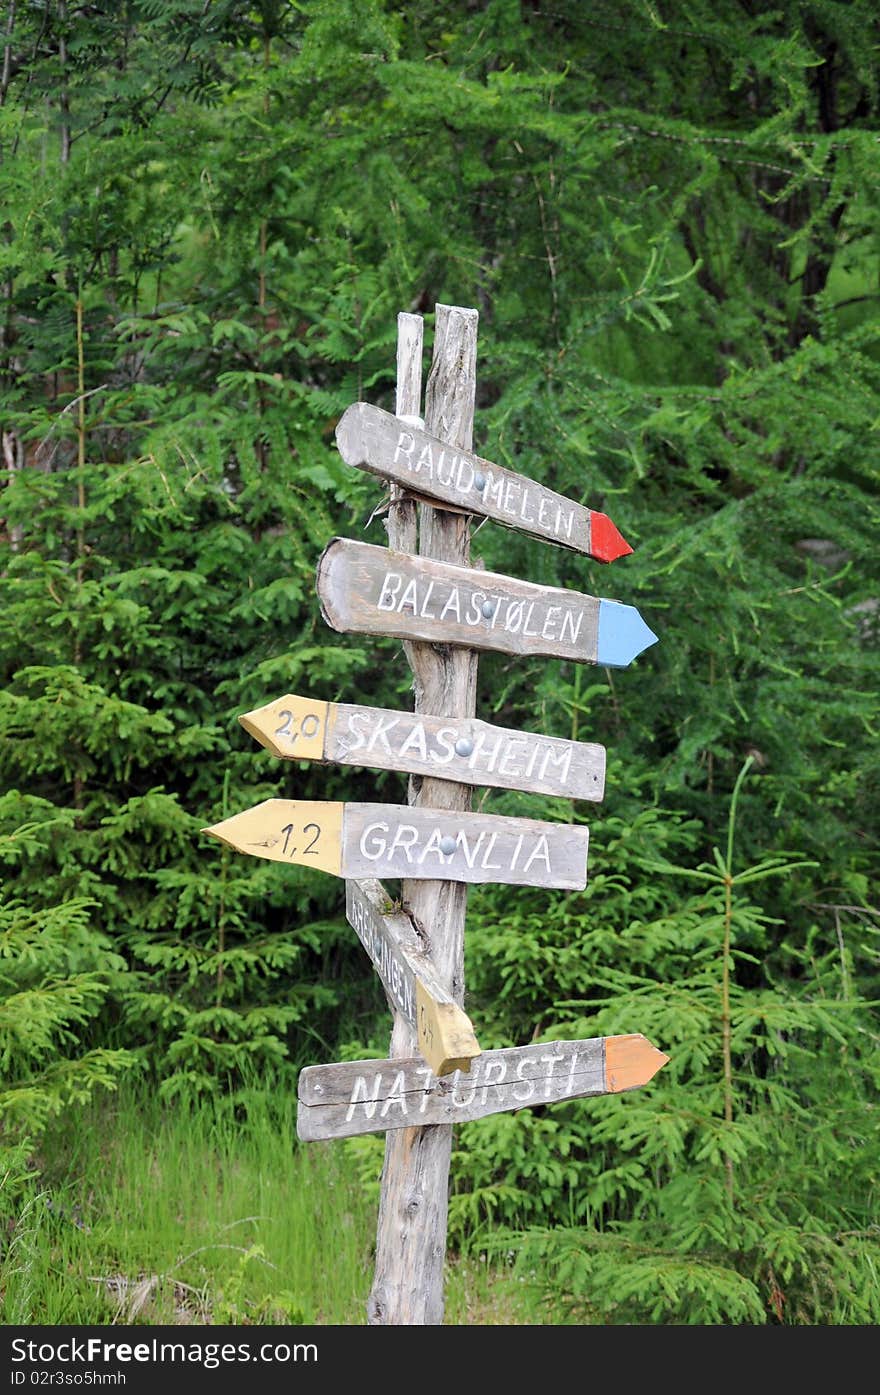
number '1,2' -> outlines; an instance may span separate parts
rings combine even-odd
[[[305,825],[302,831],[305,836],[310,830],[314,830],[314,834],[307,846],[302,851],[302,855],[316,855],[315,846],[321,834],[321,827],[315,823],[311,822]],[[285,836],[282,852],[284,856],[289,852],[292,857],[298,852],[296,847],[288,848],[291,836],[295,830],[295,825],[291,823],[281,829]]]

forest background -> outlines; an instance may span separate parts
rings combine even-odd
[[[346,921],[339,879],[238,856],[199,830],[271,796],[406,802],[403,775],[275,761],[239,727],[238,715],[284,694],[411,708],[410,673],[397,643],[332,634],[321,620],[313,576],[320,551],[334,534],[385,543],[381,484],[343,465],[334,443],[335,422],[356,399],[393,409],[398,311],[433,315],[436,302],[479,309],[475,450],[611,517],[636,550],[611,568],[487,523],[474,536],[474,555],[494,571],[634,603],[660,638],[628,671],[483,655],[476,713],[486,721],[605,744],[609,776],[601,805],[478,790],[485,810],[590,824],[587,891],[469,889],[465,1005],[482,1046],[641,1031],[671,1059],[649,1086],[629,1094],[504,1114],[459,1127],[451,1171],[450,1260],[478,1254],[521,1283],[537,1322],[865,1324],[880,1321],[877,830],[880,22],[872,0],[681,0],[287,3],[283,0],[6,0],[0,40],[0,424],[3,444],[0,747],[0,1283],[6,1322],[89,1321],[108,1308],[94,1276],[112,1272],[131,1319],[155,1320],[168,1271],[179,1320],[329,1319],[280,1269],[290,1214],[271,1193],[231,1231],[159,1257],[143,1219],[156,1174],[192,1186],[161,1151],[162,1127],[181,1126],[239,1166],[255,1119],[275,1134],[289,1165],[317,1169],[302,1210],[333,1204],[328,1235],[373,1221],[384,1136],[298,1146],[292,1104],[301,1065],[387,1053],[390,1019],[377,977]],[[124,1206],[100,1185],[141,1123],[149,1127]],[[349,1313],[363,1321],[370,1234]],[[192,1211],[181,1190],[162,1211]]]

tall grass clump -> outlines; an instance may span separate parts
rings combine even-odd
[[[358,1324],[364,1321],[375,1219],[371,1200],[347,1164],[345,1151],[321,1144],[302,1148],[296,1141],[294,1074],[283,1081],[254,1082],[231,1097],[167,1104],[141,1079],[130,1081],[115,1095],[68,1114],[47,1129],[39,1156],[32,1161],[31,1186],[0,1264],[0,1284],[7,1320],[25,1324],[216,1324],[301,1323]]]

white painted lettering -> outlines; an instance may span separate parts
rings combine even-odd
[[[571,1093],[574,1088],[574,1081],[577,1071],[577,1067],[579,1056],[579,1048],[576,1046],[571,1055],[570,1065],[567,1082],[565,1088],[567,1093]]]
[[[426,609],[435,585],[435,583],[432,579],[428,584],[427,589],[424,596],[419,614],[424,618],[435,619],[436,617],[434,613]]]
[[[420,472],[423,466],[429,479],[433,478],[433,457],[430,442],[426,442],[423,447],[415,466],[415,471]]]
[[[519,1102],[525,1102],[531,1098],[535,1090],[535,1079],[524,1078],[523,1073],[525,1067],[537,1064],[537,1057],[523,1056],[517,1059],[516,1073],[518,1081],[524,1086],[524,1092],[521,1093],[518,1085],[513,1085],[512,1094]]]
[[[472,626],[478,625],[482,619],[481,607],[486,597],[484,592],[475,589],[470,595],[468,609],[465,616],[466,623]]]
[[[402,757],[412,751],[416,751],[423,761],[427,761],[427,755],[425,731],[423,723],[417,721],[399,748],[399,755]]]
[[[404,851],[408,863],[412,863],[411,850],[418,841],[419,834],[415,826],[404,824],[399,824],[396,830],[389,851],[389,856],[391,859],[398,850]]]
[[[393,463],[397,463],[399,459],[406,458],[406,463],[411,467],[411,458],[415,444],[415,439],[413,435],[405,431],[400,431],[397,442],[393,459]]]
[[[415,1074],[424,1077],[424,1088],[419,1113],[424,1114],[432,1094],[432,1089],[435,1078],[432,1071],[426,1067],[415,1067]]]
[[[381,1074],[377,1074],[374,1079],[372,1096],[369,1092],[366,1078],[362,1076],[357,1076],[353,1084],[351,1097],[346,1116],[346,1122],[350,1122],[358,1104],[362,1105],[366,1118],[372,1119],[375,1113],[381,1088],[382,1079]]]
[[[430,753],[430,760],[436,764],[446,764],[453,759],[455,755],[454,744],[457,738],[457,732],[451,728],[441,728],[436,732],[435,737],[438,746],[443,754],[438,754],[437,750]]]
[[[437,857],[441,865],[448,863],[453,854],[444,854],[440,846],[442,834],[438,828],[434,828],[431,832],[430,836],[419,859],[420,866],[424,864],[429,855]]]
[[[523,834],[518,835],[514,851],[510,864],[510,869],[511,873],[516,868],[518,861],[524,838]]]
[[[366,737],[363,728],[365,724],[368,730],[370,716],[367,712],[354,710],[348,714],[347,723],[347,733],[351,738],[347,747],[348,751],[357,751],[365,745]]]
[[[509,763],[511,760],[516,761],[516,748],[519,747],[527,746],[527,742],[523,739],[519,738],[513,738],[508,741],[498,766],[498,773],[510,777],[515,777],[518,773],[517,768],[511,768]]]
[[[528,873],[533,862],[540,859],[544,862],[548,876],[551,872],[548,843],[546,834],[541,833],[539,836],[533,849],[526,862],[524,869],[524,873]]]
[[[404,1072],[398,1071],[396,1075],[389,1094],[382,1106],[381,1117],[385,1119],[392,1107],[397,1106],[404,1117],[408,1117],[408,1113],[404,1087],[405,1081]]]
[[[481,1094],[481,1104],[485,1106],[490,1086],[496,1087],[497,1093],[493,1092],[493,1099],[503,1102],[506,1096],[506,1089],[502,1084],[506,1075],[506,1063],[503,1057],[488,1060],[485,1065]],[[491,1078],[495,1067],[494,1078]]]
[[[540,632],[536,630],[532,630],[529,628],[531,617],[535,607],[535,602],[530,602],[524,619],[523,628],[523,636],[537,637]]]
[[[459,1091],[462,1081],[462,1072],[457,1069],[454,1074],[455,1078],[454,1085],[450,1098],[453,1105],[458,1108],[464,1108],[470,1105],[474,1098],[479,1081],[480,1065],[479,1062],[472,1065],[468,1076],[468,1082],[471,1086],[469,1094],[464,1098],[459,1098]]]
[[[400,599],[396,607],[397,613],[402,613],[405,607],[410,607],[414,617],[417,613],[417,584],[415,579],[411,579],[406,586]]]
[[[388,833],[388,824],[383,822],[370,823],[365,827],[360,840],[360,850],[363,856],[371,860],[376,860],[384,854],[387,846],[386,840],[380,837],[371,837],[376,829]],[[368,838],[371,840],[368,848]]]
[[[456,478],[456,486],[460,492],[469,492],[473,486],[475,473],[474,469],[469,460],[465,457],[459,457],[459,463]],[[468,476],[466,480],[464,478],[464,471],[468,471]]]
[[[503,508],[501,500],[505,481],[503,475],[497,478],[490,472],[485,472],[486,484],[483,493],[483,498],[487,503],[493,500],[499,509]]]
[[[534,740],[532,747],[525,774],[527,779],[531,779],[535,763],[540,750],[540,746],[538,742]]]
[[[522,625],[524,606],[524,601],[513,601],[508,604],[504,625],[504,629],[506,633],[514,634],[518,632]]]
[[[566,785],[568,778],[572,756],[572,748],[568,744],[559,749],[550,746],[546,748],[539,775],[542,780],[546,779],[548,770],[552,766],[556,767],[556,777],[561,785]]]
[[[402,575],[388,571],[384,578],[377,604],[378,610],[388,610],[393,611],[395,607],[395,598],[402,583]]]
[[[570,630],[572,644],[576,643],[583,620],[584,616],[582,611],[576,615],[576,624],[575,621],[575,614],[571,611],[563,611],[560,639],[564,643],[566,635],[566,626]]]
[[[388,755],[394,755],[393,749],[387,740],[387,734],[399,723],[400,717],[394,716],[392,717],[380,717],[367,745],[367,750],[372,751],[380,740]]]
[[[453,487],[454,479],[454,467],[458,458],[456,455],[452,455],[447,479],[441,475],[441,467],[446,463],[447,457],[447,453],[444,447],[441,451],[437,464],[437,480],[445,487],[449,488]]]
[[[540,1061],[548,1065],[549,1069],[544,1076],[544,1094],[545,1098],[549,1098],[553,1092],[553,1071],[557,1063],[563,1060],[563,1056],[558,1053],[539,1056]]]
[[[502,870],[502,864],[491,864],[488,859],[491,855],[492,851],[497,840],[497,834],[493,832],[491,836],[482,860],[481,864],[484,870]]]
[[[453,586],[451,590],[440,616],[440,621],[445,620],[448,612],[454,611],[455,618],[456,622],[461,623],[459,592],[458,587]]]
[[[550,640],[557,638],[551,631],[557,622],[555,617],[560,614],[560,607],[554,606],[550,606],[547,611],[541,633],[543,638]]]
[[[475,859],[485,836],[485,831],[481,830],[478,835],[476,844],[472,851],[465,832],[461,829],[457,835],[457,847],[460,848],[467,863],[468,867],[473,868],[475,863]]]

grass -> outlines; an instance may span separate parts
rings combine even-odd
[[[293,1090],[262,1085],[238,1093],[234,1100],[207,1100],[190,1107],[165,1101],[130,1082],[122,1090],[68,1116],[50,1129],[42,1143],[28,1197],[11,1208],[4,1202],[0,1164],[0,1216],[5,1226],[4,1250],[0,1251],[0,1319],[13,1325],[288,1324],[362,1325],[372,1279],[381,1150],[349,1150],[344,1143],[300,1145],[296,1139],[296,1104]],[[446,1323],[507,1324],[535,1321],[510,1271],[475,1249],[473,1256],[449,1257],[445,1286]]]

